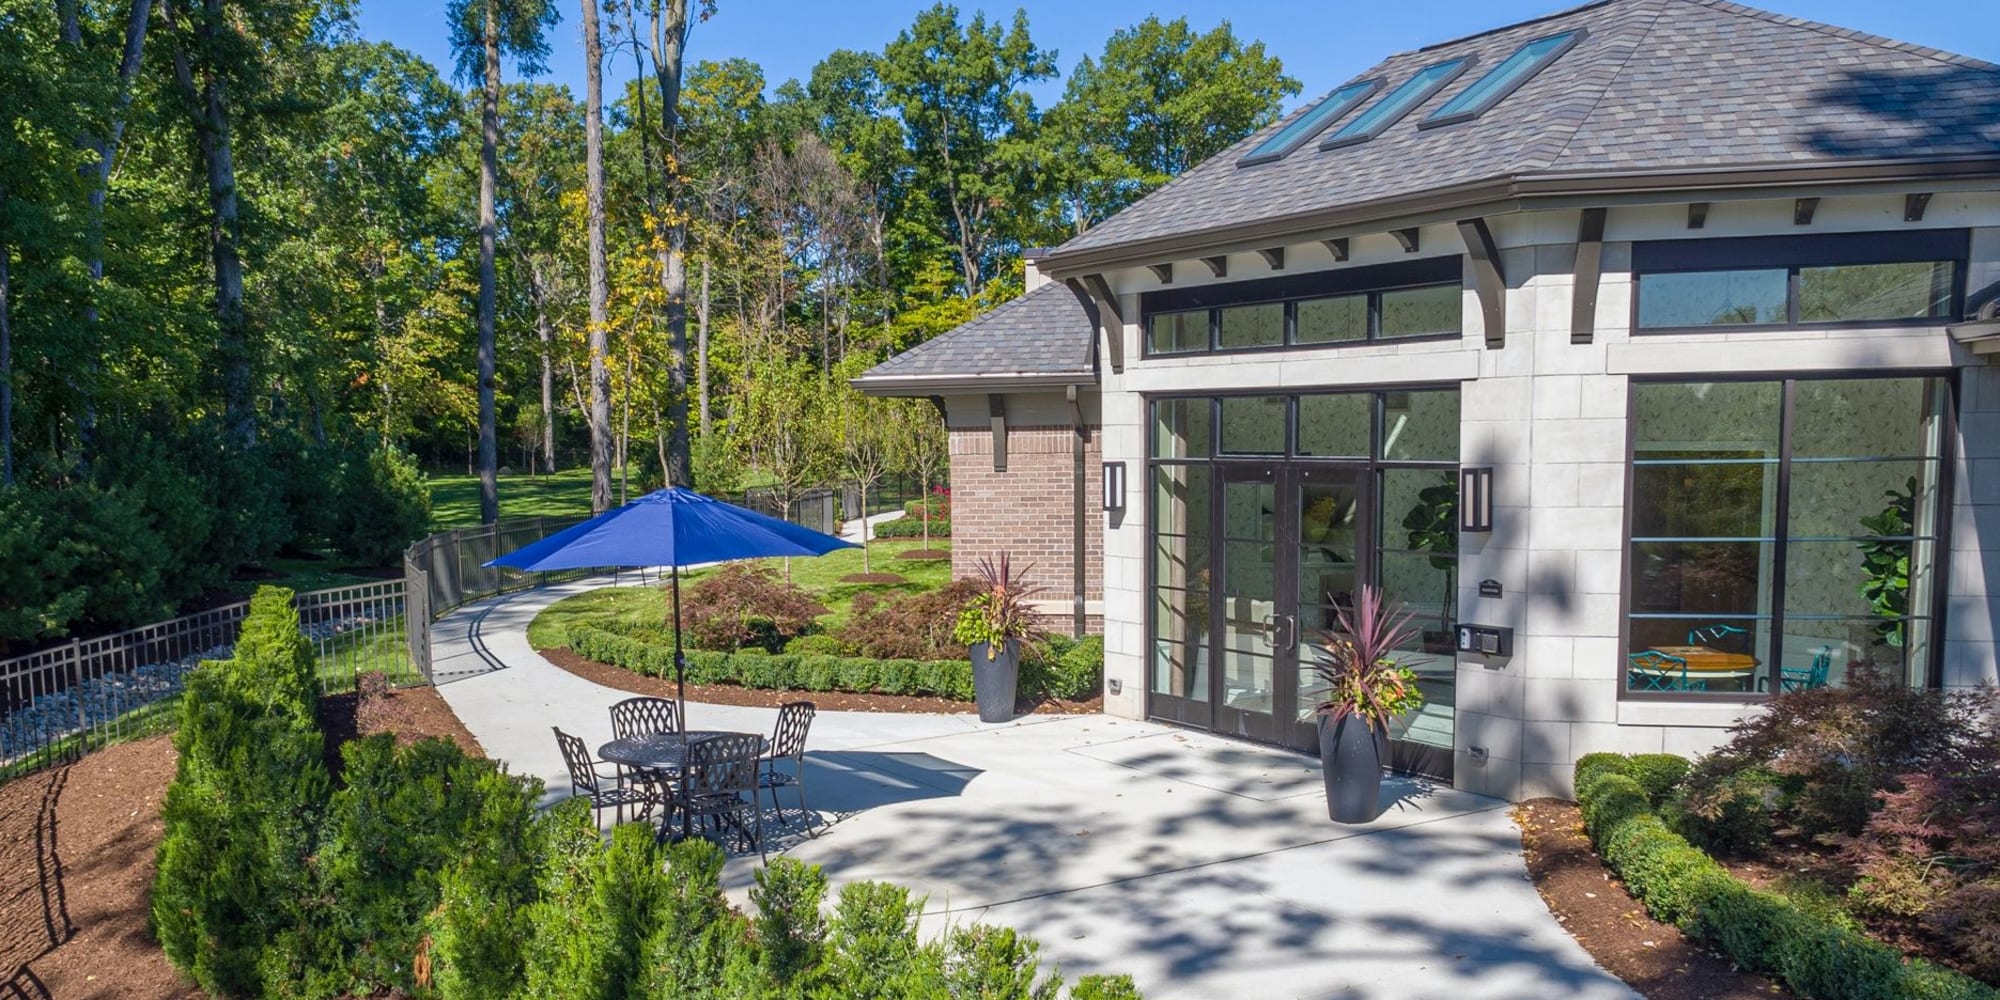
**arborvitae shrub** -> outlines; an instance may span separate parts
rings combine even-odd
[[[431,514],[430,488],[413,455],[395,445],[371,442],[346,452],[332,493],[333,507],[329,521],[329,535],[334,548],[345,557],[367,565],[387,565],[393,563],[409,545],[427,533]]]

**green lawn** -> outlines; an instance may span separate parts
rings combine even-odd
[[[588,468],[578,467],[543,476],[505,475],[498,480],[500,515],[503,520],[541,516],[584,517],[590,514],[591,475]],[[480,524],[478,476],[433,473],[429,476],[432,489],[432,530],[439,530]],[[613,495],[615,500],[617,483],[614,476]]]
[[[820,620],[829,631],[842,627],[850,613],[854,598],[862,592],[889,594],[920,592],[939,588],[951,580],[950,560],[911,561],[896,558],[896,554],[922,547],[921,540],[881,540],[869,544],[875,573],[892,572],[905,578],[900,584],[865,584],[841,582],[841,577],[863,572],[862,551],[845,549],[821,557],[790,559],[791,581],[813,593],[831,612]],[[632,634],[635,629],[657,628],[661,637],[671,635],[665,624],[671,610],[663,585],[604,588],[564,599],[541,612],[529,627],[530,643],[540,649],[561,644],[564,628],[571,624],[603,624],[612,630]],[[763,560],[781,576],[785,573],[785,559]],[[932,548],[947,549],[949,540],[933,540]],[[696,572],[683,578],[683,588],[702,575]]]

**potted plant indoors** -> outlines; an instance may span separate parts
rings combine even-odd
[[[1010,555],[1002,552],[997,561],[981,558],[978,571],[984,589],[961,612],[954,630],[955,640],[968,646],[971,661],[978,714],[982,722],[1005,722],[1014,717],[1023,644],[1038,639],[1044,632],[1028,600],[1042,589],[1027,583],[1025,577],[1032,564],[1017,574],[1012,571]]]
[[[1335,607],[1337,629],[1326,634],[1311,669],[1328,693],[1316,710],[1319,746],[1330,820],[1341,823],[1366,823],[1378,817],[1381,775],[1387,756],[1388,730],[1393,720],[1422,706],[1423,698],[1412,669],[1396,659],[1397,651],[1408,646],[1416,636],[1411,614],[1399,606],[1387,606],[1377,586],[1362,584],[1352,608]]]

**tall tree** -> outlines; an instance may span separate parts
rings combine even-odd
[[[485,524],[498,521],[496,416],[495,407],[497,280],[495,261],[497,232],[496,189],[498,178],[499,119],[503,55],[512,55],[527,74],[540,72],[548,52],[545,31],[560,19],[550,0],[452,0],[447,9],[460,78],[481,80],[481,139],[478,208],[479,265],[477,390],[478,394],[478,472],[480,480],[480,517]]]
[[[1279,59],[1266,53],[1262,42],[1239,40],[1225,21],[1204,34],[1192,30],[1184,17],[1165,22],[1152,17],[1113,34],[1099,59],[1084,58],[1070,75],[1063,99],[1044,116],[1045,154],[1039,159],[1058,197],[1055,207],[1066,226],[1080,233],[1172,178],[1277,119],[1283,98],[1299,93],[1299,82],[1284,74]]]
[[[687,295],[686,254],[688,229],[680,196],[684,178],[678,158],[680,127],[680,100],[687,42],[696,13],[703,20],[715,13],[715,0],[693,0],[693,13],[690,0],[644,0],[650,29],[648,46],[660,103],[659,116],[661,203],[656,213],[656,243],[668,334],[668,418],[670,422],[665,475],[669,485],[685,486],[691,482],[692,465],[687,424],[689,368],[687,333]]]
[[[944,224],[954,244],[964,298],[975,298],[1000,269],[1000,260],[1016,250],[1023,227],[1032,217],[1035,180],[1034,133],[1037,117],[1033,99],[1022,87],[1056,75],[1056,53],[1038,48],[1030,37],[1025,11],[1017,11],[1009,28],[987,22],[982,12],[962,26],[957,9],[941,3],[925,11],[884,50],[880,71],[887,99],[906,127],[920,184],[945,213]]]
[[[244,58],[243,39],[224,8],[223,0],[201,0],[183,12],[175,1],[164,5],[166,19],[175,36],[173,68],[181,96],[195,129],[209,199],[209,244],[214,284],[213,306],[217,329],[218,358],[221,369],[224,420],[228,434],[240,445],[252,445],[256,438],[256,420],[252,394],[253,343],[249,317],[244,307],[244,284],[238,190],[230,132],[232,111],[228,93],[231,63]],[[199,86],[196,79],[196,63],[200,68]],[[183,17],[192,22],[183,29]]]
[[[610,464],[610,382],[606,356],[608,352],[609,288],[606,255],[606,238],[602,74],[603,50],[599,19],[598,0],[581,0],[587,77],[586,116],[586,164],[589,322],[587,337],[590,387],[588,417],[592,479],[592,509],[600,514],[611,505]]]

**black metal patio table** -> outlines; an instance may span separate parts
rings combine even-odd
[[[691,730],[681,732],[648,734],[615,739],[602,745],[597,752],[600,759],[628,767],[651,776],[648,780],[661,784],[677,785],[684,780],[689,747],[709,739],[725,736],[750,735],[757,737],[760,755],[768,750],[768,740],[759,734],[714,730]],[[661,822],[661,834],[664,838],[672,822],[678,796],[666,796]]]

